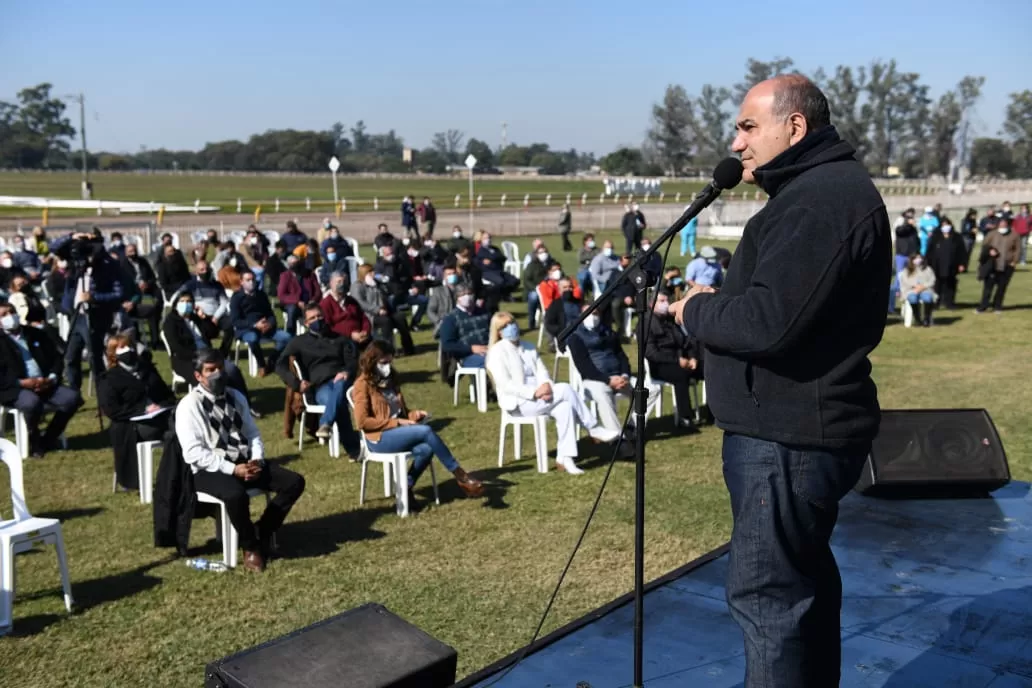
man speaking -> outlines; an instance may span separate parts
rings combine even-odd
[[[706,346],[706,385],[713,414],[723,431],[723,470],[734,518],[726,593],[731,614],[744,632],[747,688],[826,688],[839,685],[841,580],[829,543],[838,513],[838,502],[855,485],[879,425],[879,407],[868,355],[882,339],[891,273],[890,226],[883,201],[863,166],[854,159],[854,149],[831,127],[828,100],[812,82],[800,75],[784,75],[755,85],[741,104],[732,151],[741,154],[745,182],[758,185],[771,199],[747,224],[719,293],[708,287],[694,287],[672,309],[679,322]]]

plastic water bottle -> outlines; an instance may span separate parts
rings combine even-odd
[[[187,566],[196,570],[222,572],[228,571],[226,565],[222,562],[212,561],[202,558],[193,558],[185,561]]]

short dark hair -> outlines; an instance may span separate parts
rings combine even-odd
[[[306,307],[304,311],[305,315],[312,311],[318,311],[321,317],[323,315],[322,311],[321,306],[318,302],[310,302]]]
[[[797,74],[790,74],[777,77],[772,110],[774,115],[785,120],[794,113],[802,113],[810,131],[830,125],[830,109],[827,99],[821,90],[807,77]]]
[[[225,364],[225,358],[221,351],[217,349],[204,348],[198,350],[195,354],[193,361],[193,365],[195,373],[201,373],[205,365],[214,364]]]

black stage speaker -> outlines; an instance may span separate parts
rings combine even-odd
[[[983,409],[959,409],[955,410],[883,410],[879,432],[855,489],[866,495],[900,497],[946,495],[983,494],[1006,485],[1010,480],[1009,468],[1000,438],[987,412]]]
[[[263,644],[209,663],[205,671],[205,688],[325,688],[346,686],[350,688],[443,688],[455,684],[457,664],[457,652],[395,615],[381,605],[369,603]]]

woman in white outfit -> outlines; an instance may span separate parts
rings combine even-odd
[[[510,313],[498,311],[491,320],[488,352],[486,356],[486,368],[492,379],[500,407],[512,415],[527,417],[547,414],[555,420],[558,434],[557,468],[574,475],[584,473],[575,463],[578,454],[577,441],[577,423],[585,428],[594,440],[610,443],[620,435],[598,424],[579,396],[568,383],[554,383],[534,346],[521,340],[519,327]]]

